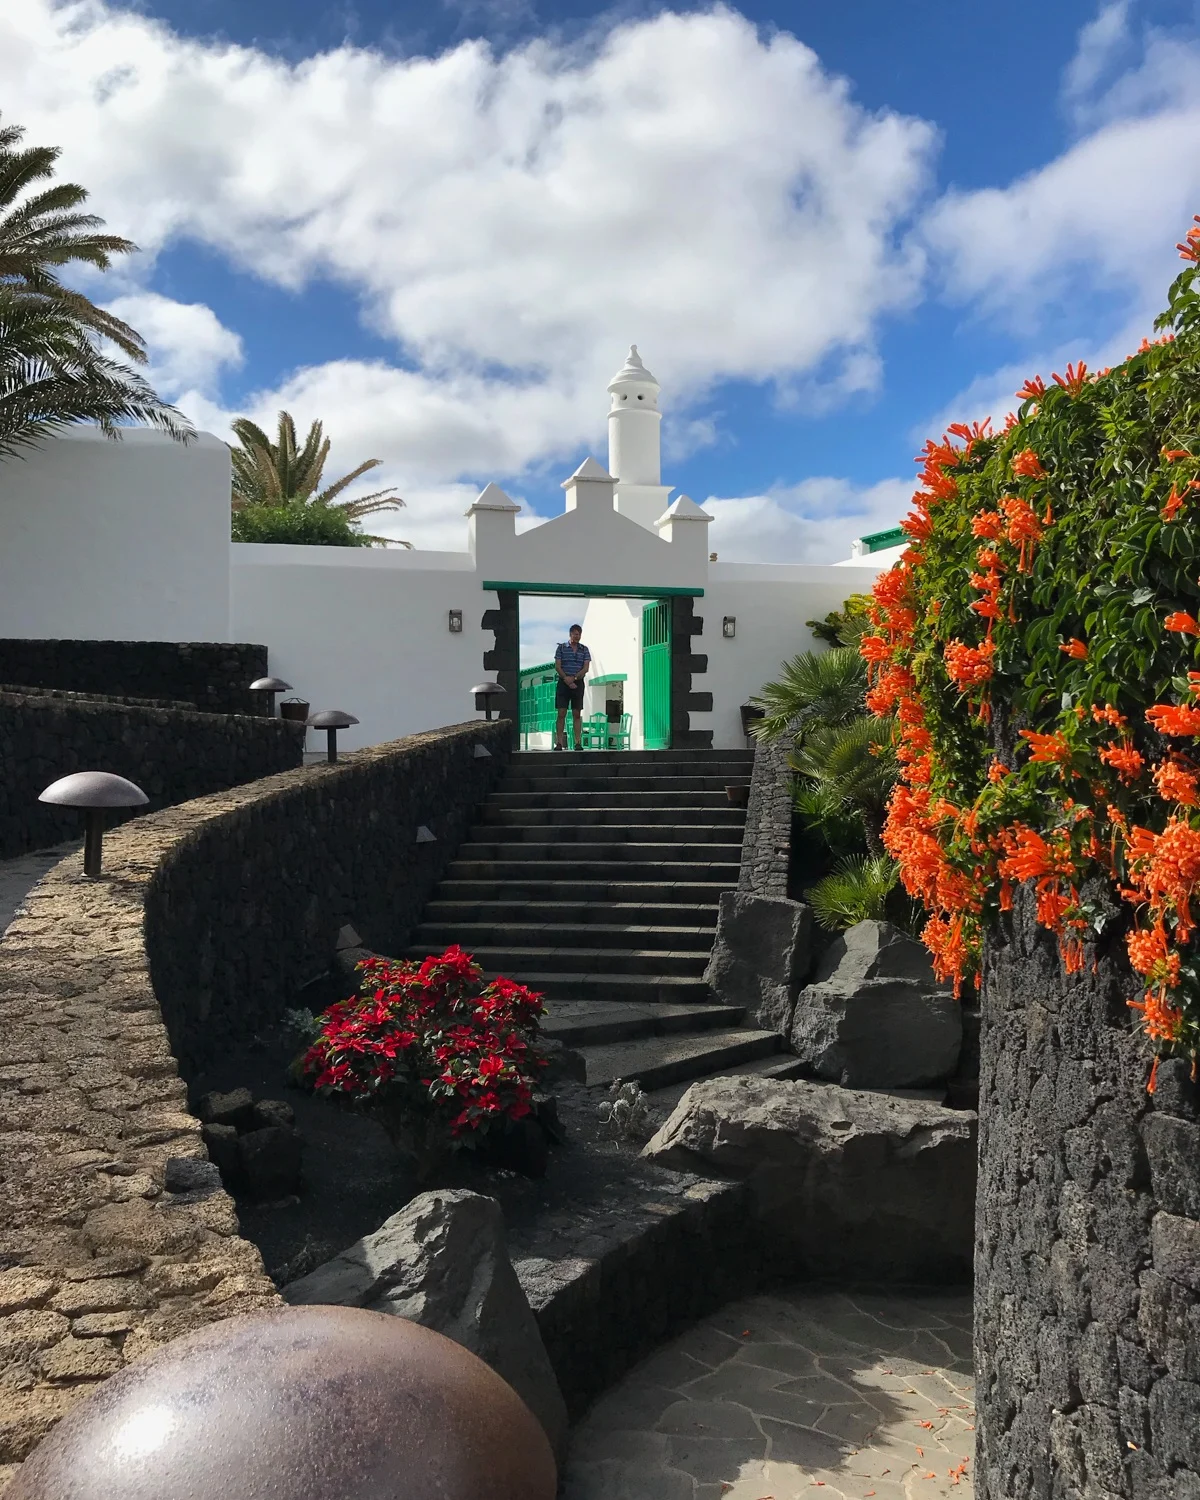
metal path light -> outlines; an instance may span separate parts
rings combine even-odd
[[[478,684],[470,690],[474,696],[476,709],[484,711],[486,719],[490,721],[493,715],[493,700],[506,694],[506,689],[496,681]]]
[[[338,709],[320,711],[310,716],[306,721],[307,726],[316,729],[323,729],[327,731],[327,761],[332,763],[337,761],[337,748],[336,737],[338,728],[345,728],[360,722],[356,717]]]
[[[293,685],[280,678],[272,676],[257,679],[250,684],[250,691],[262,692],[267,695],[268,709],[268,716],[275,717],[275,696],[278,692],[290,690]]]
[[[86,1494],[89,1500],[243,1500],[270,1494],[306,1500],[394,1500],[399,1495],[447,1500],[555,1500],[556,1476],[551,1446],[537,1420],[512,1388],[480,1359],[443,1335],[400,1317],[353,1308],[311,1305],[227,1318],[171,1341],[113,1375],[80,1400],[18,1469],[6,1494],[13,1500],[57,1500]]]
[[[86,771],[71,774],[53,783],[39,795],[39,802],[85,809],[86,815],[85,856],[85,874],[95,879],[101,872],[104,813],[106,809],[147,805],[149,800],[146,794],[132,782],[115,774],[98,771]]]

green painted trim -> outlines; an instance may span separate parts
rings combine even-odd
[[[641,587],[563,584],[484,580],[481,586],[485,591],[514,590],[529,595],[598,597],[624,597],[654,600],[677,596],[700,597],[704,595],[704,588],[672,587]]]
[[[621,673],[614,673],[586,679],[588,681],[594,685],[605,685],[619,682],[623,682],[627,680],[627,674]]]
[[[869,553],[887,549],[903,543],[907,538],[907,534],[901,526],[863,536],[860,540]]]

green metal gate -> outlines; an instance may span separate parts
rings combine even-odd
[[[644,748],[653,750],[670,748],[670,712],[671,602],[667,600],[650,603],[643,607],[641,626],[643,738]]]

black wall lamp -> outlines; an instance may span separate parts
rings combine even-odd
[[[736,617],[726,616],[722,622],[722,631],[723,637],[731,639],[735,637],[736,631]]]
[[[448,614],[448,627],[450,633],[462,633],[463,627],[463,613],[461,609],[451,609]]]

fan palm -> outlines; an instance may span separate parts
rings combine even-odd
[[[840,931],[866,920],[885,921],[889,908],[889,898],[897,886],[899,875],[898,865],[886,855],[869,857],[857,855],[839,860],[830,872],[805,893],[818,924],[827,930]]]
[[[764,717],[751,725],[752,731],[758,739],[767,742],[802,733],[809,723],[840,724],[862,713],[867,684],[865,663],[853,647],[838,647],[824,652],[804,652],[783,665],[780,680],[765,685],[750,701],[765,710]]]
[[[22,127],[0,126],[0,446],[0,456],[38,442],[58,425],[93,420],[109,437],[117,437],[120,422],[150,422],[180,441],[188,441],[193,432],[186,420],[133,371],[99,352],[98,341],[107,340],[136,363],[146,363],[145,343],[131,327],[59,280],[58,271],[78,262],[106,271],[113,257],[136,249],[130,241],[102,232],[99,217],[77,211],[89,195],[77,184],[59,183],[35,191],[36,185],[53,177],[59,148],[21,146]]]
[[[802,787],[815,788],[828,808],[853,810],[861,818],[867,845],[871,855],[882,855],[881,834],[887,800],[896,779],[897,771],[892,742],[893,720],[863,714],[839,724],[816,723],[792,752],[789,764],[802,780]]]
[[[312,423],[303,445],[299,445],[294,418],[284,410],[278,416],[277,441],[273,442],[267,434],[249,419],[239,418],[231,424],[239,445],[232,447],[232,507],[235,512],[253,504],[277,507],[288,505],[331,505],[349,520],[356,520],[365,515],[403,507],[405,502],[390,487],[353,500],[333,502],[350,484],[383,462],[379,459],[368,459],[331,485],[321,488],[324,467],[331,445],[319,420]],[[369,536],[369,541],[386,542],[396,539]]]

